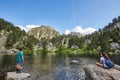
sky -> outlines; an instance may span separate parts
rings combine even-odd
[[[101,28],[101,29],[109,23],[113,21],[111,20],[116,17],[120,16],[120,0],[0,0],[0,18],[2,18],[12,23],[16,26],[18,26],[26,31],[34,27],[38,27],[41,25],[49,25],[53,27],[54,29],[58,31],[62,34],[67,34],[71,32],[79,32],[84,34],[88,34],[93,32]]]

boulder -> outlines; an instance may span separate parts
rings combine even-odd
[[[115,42],[111,42],[110,44],[111,48],[112,49],[116,50],[120,48],[120,44]]]
[[[70,64],[79,64],[77,60],[71,60]]]
[[[106,69],[99,67],[95,65],[89,65],[85,67],[84,68],[85,73],[86,77],[86,80],[120,80],[120,70],[119,72],[120,66],[117,65],[116,64],[114,68]]]
[[[31,76],[31,74],[27,73],[21,73],[11,72],[7,72],[6,80],[23,80]]]

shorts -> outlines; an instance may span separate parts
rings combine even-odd
[[[109,67],[104,65],[103,64],[103,68],[108,69],[109,69]]]
[[[21,65],[22,63],[22,61],[16,61],[18,62],[16,63]]]

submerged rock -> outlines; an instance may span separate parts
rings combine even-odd
[[[27,78],[31,76],[31,74],[27,73],[20,73],[12,72],[8,72],[6,78],[6,80],[22,80]]]
[[[79,64],[77,60],[71,60],[70,64]]]

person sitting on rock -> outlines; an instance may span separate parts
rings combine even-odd
[[[18,53],[17,54],[17,63],[16,68],[17,72],[22,72],[20,71],[24,68],[22,68],[22,63],[24,59],[23,54],[23,52],[21,48],[20,48]]]
[[[100,62],[96,62],[96,65],[107,69],[110,68],[114,67],[114,63],[110,60],[109,56],[104,52],[101,52],[100,55],[101,55]]]

